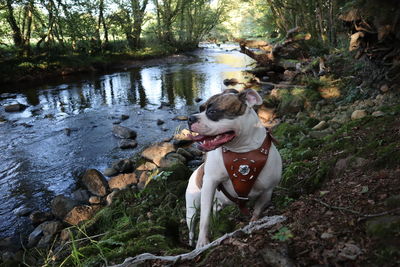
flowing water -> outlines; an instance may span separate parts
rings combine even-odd
[[[148,66],[110,74],[75,76],[61,82],[51,82],[45,85],[37,86],[26,84],[21,87],[3,86],[0,90],[0,238],[17,235],[22,231],[32,230],[28,218],[15,216],[15,212],[23,207],[43,211],[49,210],[50,202],[57,194],[69,195],[75,188],[77,175],[89,168],[95,168],[102,171],[118,159],[129,157],[145,146],[173,135],[177,129],[185,127],[187,123],[171,120],[178,115],[185,115],[197,109],[196,98],[206,99],[210,96],[226,88],[221,81],[227,78],[236,78],[243,82],[251,75],[241,72],[254,62],[250,58],[238,52],[234,46],[221,45],[221,47],[207,46],[192,53],[196,60],[186,63],[160,64],[156,66]],[[112,136],[112,126],[124,114],[130,118],[120,123],[137,131],[138,148],[122,150],[118,147],[118,139]],[[23,112],[6,113],[2,106],[19,102],[29,106]],[[165,124],[158,126],[157,119],[165,120]]]

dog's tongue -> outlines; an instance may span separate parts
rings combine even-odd
[[[235,132],[226,132],[228,133],[224,133],[217,135],[213,136],[197,135],[196,136],[190,135],[189,137],[194,141],[198,142],[199,144],[199,148],[205,151],[210,151],[215,149],[226,143],[230,142],[235,136]]]

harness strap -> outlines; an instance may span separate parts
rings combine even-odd
[[[242,213],[249,216],[249,211],[245,204],[249,201],[248,196],[259,174],[265,165],[267,161],[271,144],[274,139],[267,130],[267,133],[263,143],[260,148],[248,152],[240,153],[236,153],[223,148],[222,149],[224,164],[235,191],[238,197],[233,197],[222,184],[222,183],[218,185],[217,189],[223,193],[224,193],[227,198],[238,205]]]

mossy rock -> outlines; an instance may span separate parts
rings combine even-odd
[[[400,232],[400,216],[382,216],[384,217],[380,217],[369,220],[366,224],[366,230],[367,234],[373,237],[378,238],[390,238],[395,236],[399,236]]]

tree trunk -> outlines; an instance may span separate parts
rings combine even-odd
[[[12,2],[11,0],[7,0],[6,2],[7,12],[7,20],[13,33],[13,41],[16,48],[20,50],[19,53],[21,54],[23,51],[23,37],[20,29],[17,23],[14,15],[14,11],[12,6]]]
[[[30,44],[31,34],[32,24],[33,14],[34,4],[33,0],[30,0],[27,7],[27,14],[26,21],[27,19],[26,26],[26,33],[24,39],[24,55],[28,57],[30,56],[31,52]]]

